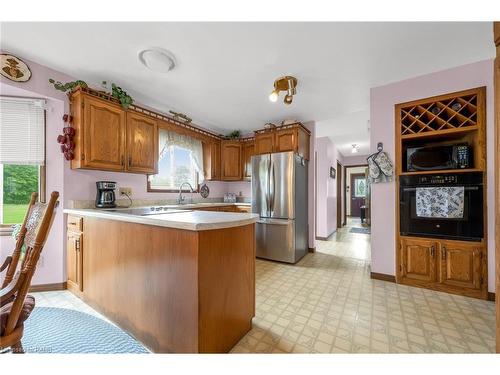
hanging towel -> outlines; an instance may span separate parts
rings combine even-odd
[[[368,157],[367,159],[369,167],[369,182],[371,183],[388,182],[392,181],[393,174],[394,172],[392,163],[387,153],[382,151]]]
[[[453,186],[451,187],[434,187],[416,188],[416,213],[418,217],[429,218],[443,218],[456,219],[463,218],[464,210],[464,186]]]

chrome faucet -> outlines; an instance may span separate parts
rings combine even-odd
[[[190,191],[191,195],[194,191],[193,187],[191,186],[189,182],[184,182],[180,184],[179,191],[178,204],[183,204],[185,197],[183,197],[182,192],[182,188],[184,185],[188,185],[190,189]],[[192,202],[192,195],[191,197],[191,204]]]

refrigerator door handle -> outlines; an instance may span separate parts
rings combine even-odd
[[[274,163],[271,159],[270,171],[271,171],[269,180],[270,184],[270,210],[271,216],[274,211],[275,188],[275,174]]]

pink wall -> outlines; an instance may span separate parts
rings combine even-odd
[[[349,155],[350,156],[344,156],[343,159],[343,165],[346,166],[362,165],[366,165],[367,164],[367,160],[368,155],[357,155],[353,156]]]
[[[341,175],[337,175],[336,179],[330,178],[329,171],[331,166],[337,169],[337,161],[341,162],[341,156],[333,143],[329,137],[321,137],[316,139],[317,162],[316,175],[316,188],[317,196],[316,219],[316,236],[322,238],[328,238],[337,228],[337,194],[336,187],[337,179]],[[336,172],[341,174],[341,171]]]
[[[56,191],[60,192],[60,202],[64,201],[63,171],[64,165],[63,157],[60,157],[59,146],[55,140],[61,129],[61,118],[65,111],[64,109],[65,103],[58,99],[47,97],[41,93],[24,90],[10,85],[2,80],[0,83],[0,95],[4,95],[34,97],[44,97],[47,99],[46,120],[46,137],[47,141],[46,154],[46,164],[47,168],[46,183],[47,192]],[[63,281],[65,277],[64,266],[64,244],[62,240],[64,237],[65,229],[62,210],[63,205],[59,205],[56,212],[52,228],[33,279],[33,284],[46,284],[55,283]],[[0,262],[11,253],[14,247],[14,240],[10,237],[2,236],[0,239]]]
[[[310,159],[308,165],[308,220],[309,226],[308,230],[309,234],[309,248],[315,248],[316,219],[315,211],[316,195],[316,182],[315,169],[317,153],[316,148],[316,126],[315,122],[308,122],[304,123],[305,127],[311,132],[310,139]]]
[[[395,147],[394,132],[395,121],[394,116],[394,104],[456,91],[483,86],[487,87],[486,101],[487,115],[487,167],[488,181],[487,185],[489,206],[487,210],[488,222],[488,283],[490,292],[494,292],[494,262],[495,258],[494,243],[494,154],[493,71],[493,59],[479,62],[426,75],[371,89],[370,102],[371,142],[371,152],[375,151],[377,142],[384,142],[384,150],[388,152],[392,160],[394,160]],[[395,275],[395,182],[374,184],[372,190],[372,272]]]

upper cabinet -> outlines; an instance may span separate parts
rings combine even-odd
[[[221,179],[225,181],[234,181],[241,180],[243,175],[242,170],[242,142],[238,141],[230,140],[222,140],[221,143]]]
[[[77,160],[79,155],[81,160],[80,167],[82,168],[103,169],[107,170],[120,171],[124,169],[125,141],[125,128],[126,118],[125,113],[120,107],[89,97],[84,97],[81,103],[82,109],[80,118],[75,118],[75,124],[79,122],[77,133],[81,135],[78,144],[83,145],[83,149],[80,154],[75,155]]]
[[[155,174],[157,170],[158,140],[157,130],[158,131],[157,121],[148,117],[138,113],[128,112],[126,125],[127,131],[127,146],[126,148],[128,156],[127,161],[127,170],[131,172]]]
[[[302,124],[297,123],[270,129],[260,130],[255,132],[255,154],[261,154],[279,152],[293,151],[303,156],[307,160],[309,160],[309,149],[310,133]]]
[[[221,141],[216,140],[209,142],[203,142],[203,161],[204,165],[205,179],[211,181],[216,181],[221,179]]]
[[[252,167],[251,158],[255,153],[255,144],[253,139],[251,139],[243,142],[243,156],[242,161],[243,175],[243,179],[251,179],[252,173]]]
[[[255,133],[255,153],[256,155],[261,154],[270,153],[274,152],[275,137],[275,133],[274,131],[271,131],[267,132]]]
[[[96,169],[100,170],[150,174],[157,172],[158,152],[158,128],[156,119],[136,112],[126,111],[120,106],[112,102],[87,95],[78,90],[72,95],[71,102],[73,118],[73,125],[76,129],[75,142],[75,157],[71,164],[72,169]]]

